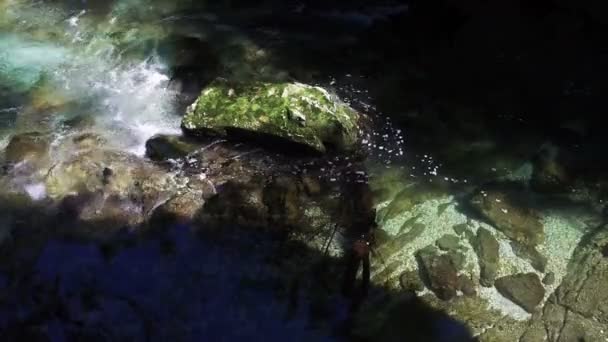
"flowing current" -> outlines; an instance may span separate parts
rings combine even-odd
[[[62,12],[55,7],[51,8],[41,3],[27,3],[15,1],[3,2],[2,26],[8,26],[0,36],[0,73],[1,91],[8,92],[14,103],[1,103],[0,112],[4,132],[40,129],[40,124],[44,122],[43,129],[60,132],[63,123],[76,120],[89,122],[87,129],[103,136],[110,144],[138,155],[144,155],[146,140],[156,134],[179,133],[179,117],[174,111],[172,103],[175,95],[167,87],[169,79],[166,66],[156,55],[154,46],[142,46],[141,41],[157,42],[159,30],[151,29],[149,33],[137,26],[125,27],[118,7],[100,19],[85,10],[78,12]],[[20,118],[23,112],[53,112],[36,118]]]

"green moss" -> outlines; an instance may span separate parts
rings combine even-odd
[[[196,102],[189,107],[182,123],[183,128],[187,131],[213,133],[219,135],[228,135],[230,129],[238,129],[282,138],[297,143],[306,145],[320,152],[325,152],[329,146],[340,150],[352,150],[359,137],[357,113],[343,103],[333,98],[324,89],[297,83],[264,83],[240,84],[217,80],[204,90]]]

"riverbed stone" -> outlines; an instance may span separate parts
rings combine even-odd
[[[511,247],[515,255],[530,262],[531,266],[538,271],[544,273],[546,269],[547,263],[547,258],[538,251],[535,247],[529,246],[524,245],[515,241],[511,241]]]
[[[402,273],[399,278],[399,282],[402,289],[406,291],[413,291],[418,292],[424,290],[424,284],[420,278],[418,271],[413,270],[409,270]]]
[[[459,286],[458,269],[453,263],[448,255],[441,255],[434,246],[429,246],[417,251],[416,256],[428,287],[442,300],[449,300],[456,297]]]
[[[395,195],[395,196],[388,205],[378,212],[378,217],[382,222],[386,222],[413,209],[417,205],[429,200],[443,196],[445,193],[439,188],[435,186],[422,183],[417,183],[405,187],[405,188]]]
[[[522,273],[498,278],[495,282],[496,289],[504,296],[532,314],[543,299],[545,292],[545,290],[537,274],[533,273]]]
[[[467,223],[460,223],[462,224],[457,224],[453,226],[453,229],[456,234],[460,236],[461,236],[466,233],[464,232],[470,229]]]
[[[470,199],[470,205],[476,210],[497,229],[503,233],[509,238],[522,244],[529,246],[536,246],[544,241],[544,228],[537,213],[526,204],[517,202],[515,199],[520,194],[516,191],[512,191],[503,189],[488,189],[479,191]]]
[[[471,278],[464,274],[460,274],[458,280],[459,284],[458,287],[460,291],[462,291],[465,296],[475,296],[477,293],[474,281]]]
[[[547,273],[546,273],[542,280],[542,283],[549,286],[554,284],[555,282],[555,276],[554,272],[549,272]]]
[[[359,139],[359,116],[355,111],[321,88],[298,83],[235,83],[224,81],[218,79],[204,89],[199,97],[188,109],[182,123],[183,130],[195,134],[200,134],[269,139],[276,138],[305,146],[322,154],[329,149],[344,151],[354,150]]]
[[[389,257],[394,254],[399,253],[404,247],[412,242],[417,238],[425,231],[426,227],[423,223],[413,223],[403,232],[394,237],[390,237],[385,243],[379,246],[378,251],[383,257]]]
[[[480,269],[480,283],[482,286],[489,287],[493,286],[495,278],[496,278],[499,265],[499,244],[493,235],[487,229],[480,227],[477,232],[476,238],[474,240],[474,249],[478,256]]]
[[[442,250],[446,251],[451,250],[456,250],[460,248],[461,247],[460,242],[460,238],[454,235],[450,234],[445,234],[440,238],[436,241],[436,245]]]

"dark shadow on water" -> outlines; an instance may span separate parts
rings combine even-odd
[[[10,241],[5,242],[0,260],[0,335],[6,341],[113,341],[118,340],[141,341],[208,341],[212,340],[235,341],[258,339],[270,341],[316,341],[363,340],[350,335],[350,330],[364,327],[368,321],[354,320],[355,327],[348,325],[349,301],[339,294],[339,285],[344,267],[342,260],[328,257],[297,242],[291,241],[280,233],[254,232],[232,227],[219,230],[206,230],[202,226],[194,233],[190,224],[176,223],[142,233],[146,226],[118,229],[101,236],[92,237],[86,233],[91,227],[102,228],[99,223],[82,222],[72,223],[67,233],[54,208],[16,203],[3,205],[3,213],[12,212],[15,227]],[[372,297],[405,298],[391,312],[390,327],[395,330],[386,338],[402,341],[470,341],[463,325],[451,319],[445,314],[430,308],[413,297],[381,288],[371,288]]]

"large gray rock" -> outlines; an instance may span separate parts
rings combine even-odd
[[[480,269],[480,283],[482,286],[489,287],[493,286],[499,264],[499,244],[492,234],[487,230],[481,227],[477,231],[476,239],[474,241],[474,249],[478,256]]]
[[[575,312],[585,317],[596,319],[599,322],[608,325],[608,252],[608,232],[605,226],[592,235],[589,240],[581,242],[581,246],[577,248],[569,265],[569,271],[556,292],[559,303],[563,305],[571,311]]]
[[[534,273],[523,273],[519,274],[511,275],[496,279],[495,284],[496,289],[504,296],[520,306],[530,313],[534,312],[536,308],[544,298],[545,290],[538,276]]]
[[[568,267],[568,272],[555,292],[549,298],[542,311],[542,315],[535,315],[527,330],[522,337],[521,342],[545,341],[554,342],[585,341],[603,341],[606,337],[606,328],[608,324],[608,264],[608,230],[603,226],[582,239],[579,245],[574,252]]]

